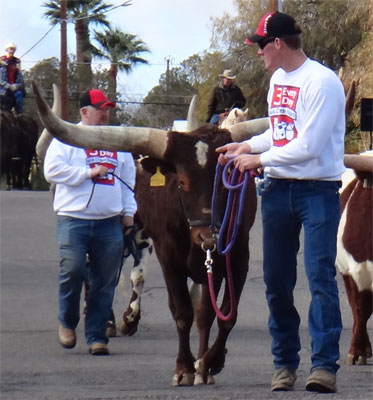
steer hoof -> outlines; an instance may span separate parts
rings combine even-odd
[[[347,354],[347,356],[345,362],[346,365],[353,365],[354,363],[354,356],[351,354]]]
[[[192,373],[184,373],[180,375],[178,374],[176,374],[174,375],[171,382],[171,386],[175,387],[180,386],[192,386],[194,382],[194,374]]]
[[[359,356],[356,362],[356,365],[366,365],[367,363],[367,357],[365,356]]]
[[[345,363],[347,365],[366,365],[367,363],[367,357],[365,356],[354,356],[354,355],[349,353],[346,358]]]
[[[135,334],[136,333],[138,328],[137,324],[130,324],[132,323],[126,324],[123,320],[120,326],[120,331],[123,336],[131,336]]]
[[[194,365],[196,370],[194,381],[194,385],[209,384],[215,384],[214,376],[210,373],[206,373],[204,370],[203,366],[203,362],[201,359],[197,359]]]
[[[117,332],[117,330],[115,322],[111,321],[108,321],[107,323],[106,336],[109,337],[115,337]]]
[[[206,374],[208,375],[204,377],[202,374],[197,372],[196,374],[195,372],[194,384],[195,386],[205,384],[215,384],[215,382],[214,377],[210,374]]]

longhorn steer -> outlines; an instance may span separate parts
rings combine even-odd
[[[263,132],[268,125],[267,118],[235,127],[234,131],[221,130],[213,125],[207,125],[189,133],[171,132],[146,128],[100,127],[89,127],[88,129],[67,123],[55,117],[34,87],[41,118],[46,128],[60,140],[75,146],[133,152],[139,154],[146,154],[157,160],[166,181],[165,186],[150,186],[151,174],[144,169],[137,174],[136,197],[138,204],[138,212],[144,226],[153,240],[155,250],[163,272],[168,292],[169,306],[176,324],[179,340],[179,347],[174,374],[172,381],[172,386],[213,383],[212,376],[220,372],[224,366],[226,351],[225,347],[228,336],[236,322],[237,314],[227,321],[218,320],[218,334],[214,343],[209,347],[210,330],[215,317],[208,290],[206,273],[204,265],[205,254],[201,249],[202,243],[210,245],[213,240],[209,226],[211,222],[211,201],[215,168],[217,161],[216,148],[234,140],[243,140],[242,132],[248,138],[247,126],[252,125],[252,134]],[[256,196],[254,180],[250,180],[248,185],[242,224],[239,228],[236,242],[231,251],[231,258],[235,301],[238,303],[248,270],[249,252],[249,231],[254,222],[256,209]],[[187,280],[188,276],[198,283],[202,283],[202,295],[197,310],[196,322],[200,336],[197,365],[190,347],[190,332],[194,317],[192,303],[188,290]],[[226,274],[224,257],[213,252],[213,282],[215,291],[219,291]],[[226,290],[220,307],[223,313],[227,314],[230,308],[229,295]],[[226,202],[222,195],[218,203],[220,207]],[[148,164],[154,163],[149,159]]]
[[[354,168],[355,175],[347,170],[348,177],[341,194],[341,206],[342,212],[337,239],[337,255],[336,264],[343,277],[347,294],[353,317],[353,335],[346,360],[346,364],[367,364],[367,358],[372,357],[372,349],[367,330],[367,322],[372,314],[373,300],[373,190],[372,184],[373,170],[373,152],[358,156],[346,156],[345,165]]]

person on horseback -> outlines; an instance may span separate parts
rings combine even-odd
[[[25,87],[22,73],[19,67],[20,59],[14,56],[16,48],[15,44],[8,44],[6,47],[7,54],[2,56],[1,55],[0,78],[0,97],[1,109],[11,111],[14,107],[16,114],[21,114],[23,111],[23,99],[25,95]]]
[[[228,113],[233,107],[242,108],[246,105],[246,100],[241,90],[235,83],[236,76],[232,72],[229,68],[219,75],[221,79],[220,83],[215,87],[211,96],[210,100],[208,104],[208,111],[206,121],[208,123],[218,124],[220,115]]]

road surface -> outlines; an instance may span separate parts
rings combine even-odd
[[[306,326],[309,297],[307,284],[304,275],[301,250],[299,260],[299,276],[295,294],[297,306],[302,319],[301,332],[302,345],[300,366],[294,392],[271,393],[269,389],[273,371],[269,337],[266,324],[268,315],[264,294],[261,267],[260,220],[259,213],[251,237],[251,261],[249,274],[239,307],[238,321],[228,340],[228,351],[225,368],[216,378],[216,384],[207,386],[170,388],[177,349],[177,338],[174,323],[168,310],[166,289],[157,260],[154,256],[147,270],[139,331],[132,337],[119,336],[110,340],[109,346],[111,355],[107,357],[93,357],[88,354],[83,333],[83,320],[77,328],[78,340],[77,346],[71,350],[62,349],[57,340],[57,293],[58,253],[55,236],[55,217],[52,210],[51,194],[47,192],[18,191],[4,192],[0,193],[1,227],[1,355],[1,400],[76,400],[81,399],[176,400],[197,400],[318,399],[373,399],[373,362],[366,366],[345,366],[342,360],[338,378],[338,394],[320,395],[306,392],[304,388],[310,365],[310,342]],[[344,328],[341,340],[341,352],[344,360],[351,336],[352,319],[342,281],[338,275]],[[118,321],[129,299],[129,265],[123,268],[127,279],[117,290],[114,306]],[[192,337],[193,351],[197,350],[197,336],[194,328]]]

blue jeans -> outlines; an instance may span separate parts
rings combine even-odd
[[[19,114],[23,113],[24,96],[24,92],[20,89],[13,92],[15,99],[15,109],[17,114]]]
[[[109,318],[112,306],[117,276],[122,260],[123,252],[123,240],[120,216],[99,220],[86,220],[62,216],[57,216],[57,238],[59,246],[60,260],[59,287],[59,322],[66,328],[75,329],[80,319],[80,299],[83,282],[88,278],[90,286],[87,301],[87,313],[85,319],[85,329],[86,341],[88,345],[97,342],[107,343],[106,330],[106,325]],[[86,257],[88,253],[90,262],[88,271],[86,264]]]
[[[270,313],[268,325],[272,340],[272,352],[276,369],[284,367],[294,370],[299,366],[300,359],[298,353],[301,347],[299,336],[300,318],[294,304],[293,292],[297,276],[297,255],[299,248],[299,237],[302,225],[304,230],[304,262],[311,295],[308,317],[308,326],[311,339],[311,369],[326,369],[334,373],[338,370],[339,348],[339,340],[342,327],[335,267],[337,229],[340,217],[339,194],[339,182],[283,180],[269,178],[268,186],[262,195],[262,217],[263,225],[264,281],[266,285],[266,295]]]
[[[219,121],[219,118],[220,114],[213,114],[210,120],[210,123],[218,125]]]

